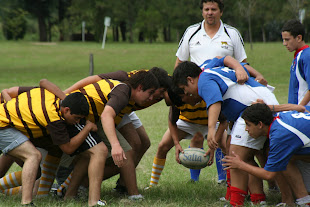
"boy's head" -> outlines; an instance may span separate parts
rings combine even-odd
[[[284,25],[282,29],[282,33],[283,45],[287,47],[287,49],[291,52],[296,50],[300,48],[301,46],[300,44],[304,43],[305,29],[301,22],[297,20],[288,20]]]
[[[141,70],[136,73],[130,76],[128,80],[126,82],[131,88],[137,92],[138,92],[138,95],[136,96],[134,101],[138,104],[142,105],[149,101],[153,99],[153,95],[155,91],[155,90],[159,88],[159,83],[157,79],[154,74],[149,71],[143,70]]]
[[[160,101],[158,100],[162,100],[164,97],[164,93],[171,87],[172,83],[172,77],[168,75],[167,71],[161,68],[155,67],[154,67],[149,70],[149,71],[154,74],[157,79],[159,83],[159,88],[155,91],[154,95],[154,99]]]
[[[181,63],[175,68],[173,75],[173,82],[174,86],[183,89],[185,95],[198,95],[197,88],[197,81],[201,72],[202,72],[199,66],[192,62],[188,61],[185,61]]]
[[[250,106],[245,109],[241,117],[245,120],[246,124],[246,131],[248,131],[250,136],[254,138],[257,138],[263,135],[263,128],[268,130],[269,127],[273,120],[274,119],[273,114],[269,107],[265,104],[258,103]]]
[[[88,116],[89,112],[89,105],[86,98],[85,97],[82,93],[78,92],[70,94],[61,102],[60,106],[61,106],[62,113],[65,119],[68,124],[75,124],[79,122],[81,118]]]

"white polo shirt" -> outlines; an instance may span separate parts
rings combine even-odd
[[[202,22],[188,27],[179,43],[179,47],[177,51],[176,55],[181,61],[185,61],[190,60],[200,66],[205,60],[213,58],[217,56],[232,56],[240,62],[247,58],[244,48],[243,40],[240,34],[236,28],[230,26],[225,24],[221,21],[220,27],[218,31],[212,39],[207,34],[204,28],[204,19]]]

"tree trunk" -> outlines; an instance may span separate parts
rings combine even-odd
[[[266,33],[264,27],[265,26],[260,27],[262,28],[262,38],[264,43],[266,43]]]
[[[113,40],[114,42],[118,42],[119,40],[119,35],[118,26],[113,26]]]
[[[125,43],[126,39],[126,22],[122,21],[120,24],[120,27],[122,39]]]
[[[40,42],[46,42],[47,40],[47,29],[45,21],[43,16],[39,16],[38,18],[39,34],[39,38]]]

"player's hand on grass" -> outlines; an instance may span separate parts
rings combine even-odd
[[[112,146],[111,154],[114,162],[118,167],[120,167],[124,166],[126,158],[125,153],[120,145],[119,144],[117,145]]]
[[[180,162],[179,155],[180,153],[184,153],[184,152],[180,144],[176,144],[175,147],[175,152],[176,160],[180,165],[181,163]]]
[[[97,125],[92,122],[88,120],[86,120],[86,126],[90,128],[90,131],[92,131],[96,132],[98,130]]]
[[[242,165],[245,162],[243,161],[242,161],[238,155],[233,151],[232,152],[232,156],[225,156],[224,159],[222,159],[223,164],[221,165],[225,167],[224,170],[233,169],[240,169]]]
[[[214,154],[215,150],[209,149],[208,149],[204,156],[205,156],[205,157],[209,155],[209,157],[208,166],[212,165],[214,162]]]

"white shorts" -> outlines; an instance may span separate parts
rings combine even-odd
[[[130,114],[125,114],[122,119],[120,123],[117,125],[116,129],[120,129],[121,128],[125,125],[131,122],[133,125],[135,129],[136,129],[142,126],[142,123],[139,118],[136,114],[135,112],[131,112]]]
[[[208,130],[208,126],[206,125],[197,124],[188,122],[180,119],[177,120],[176,124],[179,130],[181,130],[187,133],[189,135],[187,135],[182,139],[192,139],[194,135],[198,132],[199,132],[203,135],[206,140],[207,138]],[[219,123],[217,123],[216,128],[218,128]]]
[[[245,130],[246,125],[244,119],[240,117],[235,121],[231,133],[231,144],[235,145],[242,146],[257,150],[261,150],[263,147],[266,140],[266,137],[260,137],[255,139],[249,136],[248,132],[246,131]]]
[[[296,160],[296,164],[302,175],[304,183],[308,193],[310,193],[310,164],[309,162],[305,162],[300,160]]]

